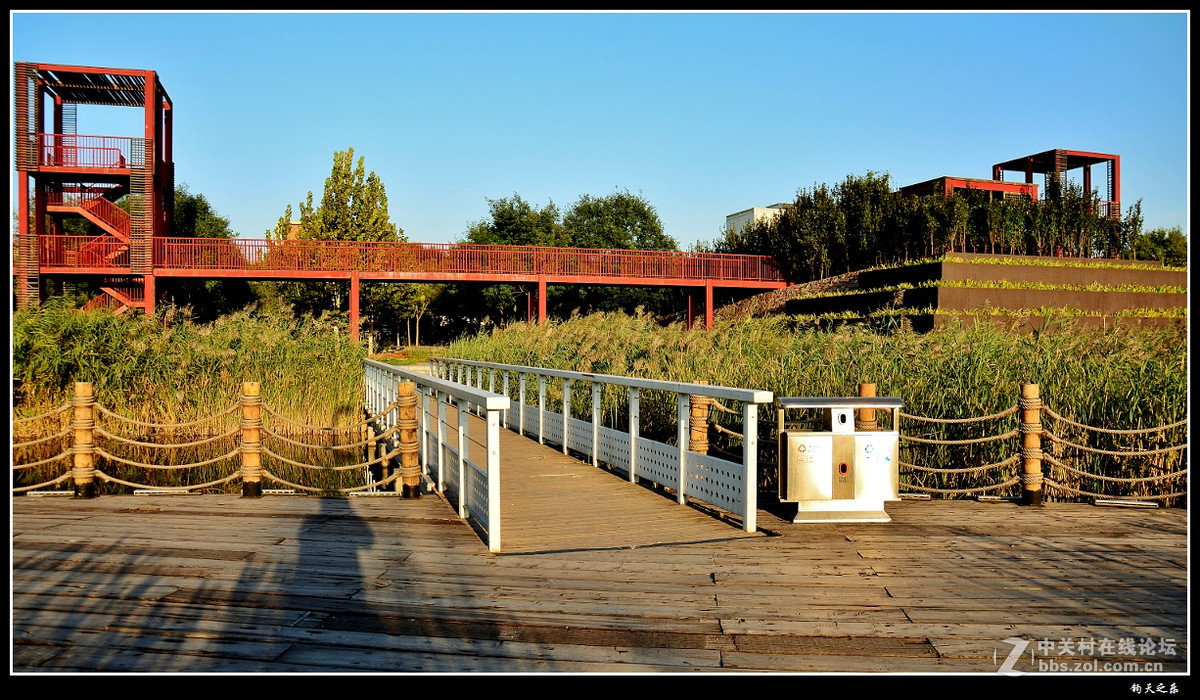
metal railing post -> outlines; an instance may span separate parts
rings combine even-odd
[[[544,423],[546,396],[546,379],[545,375],[538,375],[538,382],[539,386],[538,391],[538,440],[539,444],[544,444],[545,429]]]
[[[592,431],[592,449],[591,460],[592,466],[599,466],[599,438],[601,419],[601,391],[602,385],[598,382],[593,381],[591,385]]]
[[[690,432],[690,398],[688,394],[678,392],[677,396],[678,408],[678,451],[679,457],[678,462],[679,466],[677,498],[679,504],[686,504],[686,479]]]
[[[631,483],[636,483],[637,476],[638,446],[638,441],[640,433],[640,390],[636,387],[629,387],[629,439],[630,445],[628,478]]]
[[[487,413],[487,433],[486,440],[487,450],[486,465],[488,489],[488,524],[489,550],[493,552],[499,552],[501,547],[501,512],[500,483],[499,428],[498,411],[490,409]]]
[[[445,488],[446,442],[446,401],[449,397],[443,396],[441,391],[435,392],[437,408],[437,434],[436,441],[438,460],[437,477],[436,482],[439,493],[444,492]]]
[[[502,393],[505,397],[509,396],[509,370],[503,370],[502,377]],[[504,428],[507,429],[510,409],[504,409],[503,413],[502,422]]]
[[[518,373],[519,381],[519,398],[518,421],[518,434],[524,436],[526,397],[526,376],[524,372]]]
[[[464,399],[457,399],[457,443],[458,461],[457,470],[458,474],[459,508],[460,517],[467,518],[467,498],[469,490],[466,480],[469,444],[469,429],[468,425],[469,417],[469,403]]]
[[[743,402],[743,461],[745,482],[744,487],[744,500],[743,527],[746,532],[751,533],[756,531],[757,500],[757,462],[758,404]]]
[[[562,390],[562,453],[569,456],[570,413],[571,415],[571,391],[572,379],[563,379]]]

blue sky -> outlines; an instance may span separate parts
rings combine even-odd
[[[1179,226],[1189,232],[1189,15],[1182,13],[498,13],[38,13],[10,12],[11,60],[156,70],[174,103],[176,181],[203,195],[242,237],[258,238],[311,190],[318,201],[335,152],[352,146],[386,185],[391,216],[411,241],[452,242],[489,213],[487,200],[518,195],[540,207],[552,201],[564,211],[581,196],[629,190],[650,202],[681,247],[717,238],[728,213],[794,199],[797,190],[872,171],[889,174],[894,188],[944,175],[991,178],[991,164],[1055,148],[1120,154],[1123,208],[1141,198],[1146,229]],[[125,108],[79,109],[78,133],[139,136],[140,114]]]

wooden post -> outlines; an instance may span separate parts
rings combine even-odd
[[[262,494],[262,477],[260,445],[261,413],[261,401],[260,384],[256,382],[243,382],[239,401],[241,405],[241,444],[242,464],[241,469],[243,498],[260,498]]]
[[[75,382],[75,388],[73,426],[74,431],[73,444],[73,462],[72,477],[74,484],[74,494],[76,498],[94,498],[98,495],[94,478],[94,410],[95,400],[91,382]]]
[[[1042,465],[1042,451],[1040,447],[1040,434],[1042,429],[1040,419],[1042,403],[1039,394],[1039,386],[1035,384],[1025,384],[1021,386],[1019,404],[1021,417],[1019,427],[1022,440],[1021,449],[1023,467],[1021,476],[1022,492],[1022,505],[1042,506],[1042,484],[1043,480]]]
[[[690,399],[690,450],[702,454],[708,454],[708,418],[710,398],[693,394]],[[708,381],[701,381],[697,384],[707,385]]]
[[[413,499],[421,498],[420,479],[419,444],[417,438],[418,423],[416,416],[417,401],[414,382],[409,381],[398,381],[398,439],[401,462],[400,473],[402,484],[402,498]]]
[[[873,408],[862,408],[857,410],[858,414],[855,427],[855,431],[875,431],[879,430],[878,422],[876,419],[876,410]],[[860,383],[858,387],[859,391],[859,397],[876,397],[876,385],[873,383]]]

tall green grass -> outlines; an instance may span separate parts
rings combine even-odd
[[[195,324],[169,306],[153,318],[132,314],[116,316],[107,311],[79,312],[53,300],[35,310],[17,312],[13,318],[14,417],[35,414],[68,400],[77,381],[90,381],[98,401],[112,410],[132,418],[157,422],[183,422],[215,413],[235,403],[243,381],[260,381],[264,401],[294,420],[325,426],[358,418],[362,404],[361,363],[365,350],[334,325],[313,319],[300,320],[241,311],[208,324]]]
[[[1187,342],[1184,328],[1154,329],[1122,328],[1074,330],[1069,318],[1040,333],[1010,333],[991,324],[950,325],[925,334],[847,326],[831,330],[795,327],[784,317],[748,318],[717,324],[711,332],[686,329],[680,324],[663,327],[646,315],[600,314],[537,326],[518,324],[455,342],[447,351],[452,357],[669,380],[772,390],[776,396],[855,396],[860,382],[875,382],[878,394],[902,397],[906,414],[935,418],[967,418],[999,412],[1016,405],[1021,383],[1038,384],[1047,407],[1085,425],[1114,429],[1148,428],[1183,420],[1187,409]],[[997,462],[1014,453],[1010,440],[1008,445],[904,449],[902,461],[933,467],[968,467]],[[1073,463],[1080,468],[1109,475],[1145,475],[1182,468],[1185,452],[1164,456],[1122,460],[1084,455]],[[1006,432],[1016,425],[1012,416],[1008,422],[939,426],[908,421],[903,431],[953,441]],[[1108,449],[1147,449],[1153,438],[1121,438],[1068,431],[1070,439]],[[642,420],[658,426],[661,439],[671,440],[675,418],[668,404],[656,411],[642,402]],[[969,488],[981,482],[970,477],[914,476],[915,480],[936,488]],[[763,458],[773,465],[773,415],[762,415]],[[1078,488],[1100,491],[1112,485],[1071,481]],[[1186,441],[1185,427],[1165,436],[1173,444]]]
[[[153,317],[131,314],[116,316],[107,311],[81,312],[53,299],[38,309],[18,312],[13,316],[13,419],[39,415],[71,399],[76,381],[92,382],[97,403],[126,418],[149,423],[184,423],[216,415],[236,404],[244,381],[259,381],[263,403],[293,422],[322,427],[349,426],[361,420],[363,403],[362,369],[363,345],[349,339],[341,325],[319,319],[296,319],[242,311],[208,324],[196,324],[169,306]],[[187,429],[159,429],[104,418],[106,428],[129,439],[159,443],[179,443],[222,434],[238,425],[240,414],[236,413]],[[226,453],[236,444],[232,437],[200,448],[174,450],[122,447],[120,455],[135,462],[185,464]],[[208,481],[229,463],[187,474],[181,471],[138,475],[137,482],[169,486]],[[55,433],[70,421],[70,412],[21,425],[12,438],[19,442]],[[300,430],[288,425],[294,439],[341,445],[358,440],[358,434]],[[62,447],[54,442],[23,450],[13,459],[25,464],[51,455]],[[339,462],[318,450],[296,450],[285,454],[296,461],[331,465]],[[299,473],[280,463],[274,467],[299,479]],[[345,476],[334,476],[336,482],[345,483]],[[22,478],[36,482],[38,474]],[[354,454],[348,464],[361,460]]]

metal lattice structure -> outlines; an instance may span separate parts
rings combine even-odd
[[[16,168],[18,172],[19,212],[16,273],[18,308],[36,305],[40,299],[39,240],[46,236],[62,235],[67,217],[83,217],[98,233],[77,252],[112,267],[117,256],[126,260],[121,270],[142,291],[111,298],[124,307],[136,297],[145,310],[153,309],[153,239],[168,236],[173,216],[174,180],[172,118],[172,102],[155,71],[19,62],[14,65]],[[77,105],[142,108],[144,130],[139,136],[89,135],[77,133]],[[113,255],[112,246],[122,246],[121,256]],[[126,207],[116,206],[123,198],[128,202]]]

